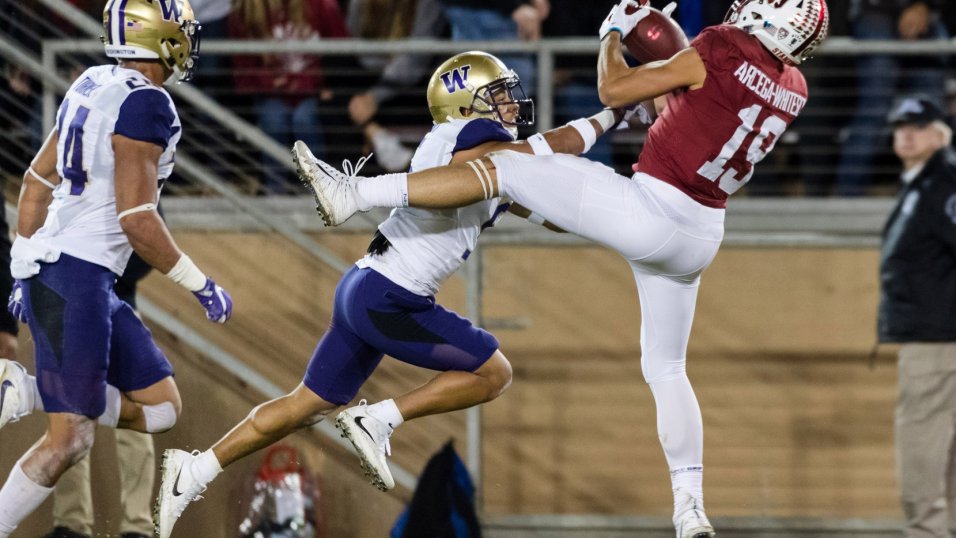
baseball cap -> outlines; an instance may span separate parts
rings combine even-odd
[[[944,120],[945,116],[941,108],[931,99],[927,96],[918,94],[901,97],[893,106],[887,117],[887,122],[894,127],[903,124],[912,124],[924,126],[938,120]]]

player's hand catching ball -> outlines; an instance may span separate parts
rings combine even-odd
[[[630,33],[643,18],[647,17],[650,12],[648,8],[633,0],[623,0],[613,7],[608,16],[604,21],[599,31],[600,40],[603,40],[610,32],[615,31],[620,33],[622,39]]]
[[[230,295],[221,287],[215,283],[212,279],[207,277],[205,286],[199,290],[192,293],[197,299],[205,310],[207,319],[217,323],[224,323],[230,318],[232,309],[232,300]]]

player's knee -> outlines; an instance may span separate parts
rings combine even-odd
[[[485,378],[488,389],[488,393],[486,397],[486,401],[493,400],[503,393],[511,384],[513,376],[513,370],[511,364],[500,351],[496,351],[495,354],[475,373]]]
[[[78,425],[66,431],[61,432],[56,435],[47,435],[47,446],[53,453],[55,459],[62,461],[68,461],[72,465],[79,461],[88,454],[93,445],[95,437],[94,432],[94,428],[83,425]]]
[[[686,358],[672,359],[665,359],[658,357],[652,357],[644,356],[641,360],[642,371],[644,378],[647,383],[656,383],[670,381],[681,377],[686,376]]]
[[[162,433],[171,429],[177,422],[181,409],[172,402],[167,401],[153,405],[145,405],[142,407],[145,420],[145,428],[147,433]]]

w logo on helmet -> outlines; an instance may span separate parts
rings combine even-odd
[[[466,65],[461,67],[457,67],[450,71],[442,73],[440,77],[448,93],[455,93],[458,89],[465,90],[468,77],[468,73],[471,68],[471,65]]]
[[[182,0],[158,0],[158,3],[161,9],[163,19],[167,21],[177,22],[181,20],[182,16]]]

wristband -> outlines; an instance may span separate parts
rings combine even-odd
[[[604,133],[606,133],[612,129],[616,124],[614,111],[607,108],[591,117],[591,119],[596,120],[602,128]]]
[[[538,225],[542,225],[545,223],[546,219],[539,214],[535,213],[536,212],[531,212],[527,218],[530,223]]]
[[[531,147],[535,155],[552,155],[554,154],[553,150],[547,140],[542,134],[538,133],[528,138],[527,141]]]
[[[187,255],[183,254],[171,270],[166,275],[166,276],[183,287],[192,292],[200,290],[205,286],[207,278],[205,274],[201,271]]]
[[[576,130],[580,134],[584,141],[584,148],[580,153],[587,153],[597,140],[597,134],[589,119],[584,118],[580,118],[572,121],[567,124],[570,127]]]

